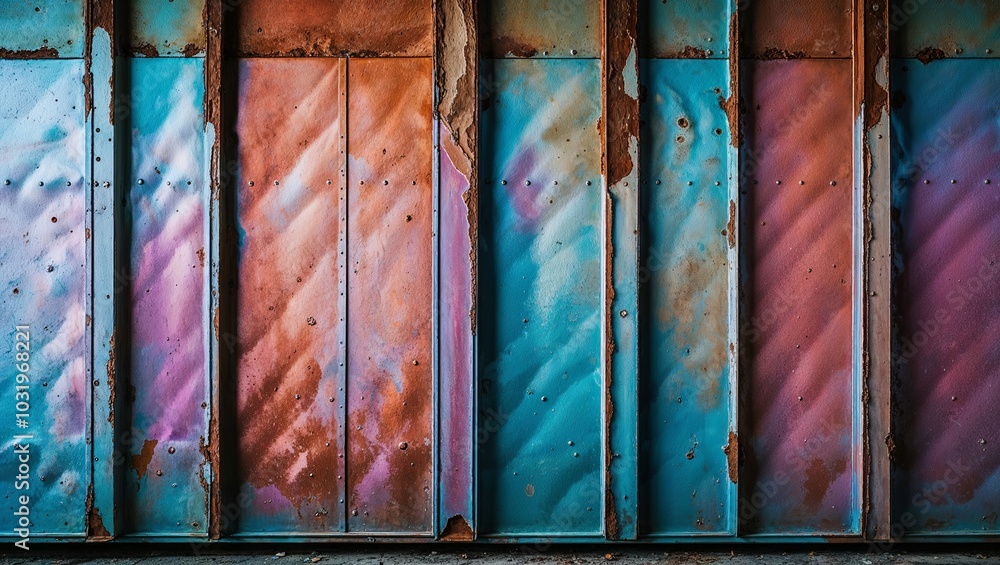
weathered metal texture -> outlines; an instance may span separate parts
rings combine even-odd
[[[840,58],[850,58],[852,53],[853,33],[853,0],[804,0],[791,2],[787,0],[754,0],[746,4],[747,22],[744,45],[744,56],[757,59]]]
[[[601,0],[538,0],[530,3],[517,0],[491,0],[482,3],[481,28],[486,39],[481,43],[484,58],[600,58],[602,53]]]
[[[931,2],[924,0],[893,0],[889,20],[892,36],[892,57],[917,58],[924,62],[944,58],[994,58],[1000,56],[1000,5],[990,0],[955,0]]]
[[[728,336],[730,302],[728,253],[730,236],[729,161],[735,157],[729,146],[728,119],[717,100],[728,95],[728,65],[726,61],[643,60],[641,70],[646,97],[643,109],[643,183],[644,247],[640,272],[649,319],[643,320],[643,388],[641,432],[642,442],[641,467],[644,532],[654,535],[735,533],[731,519],[735,504],[735,485],[730,479],[727,449],[732,422],[731,395],[736,393],[731,378]]]
[[[744,441],[747,453],[740,513],[741,527],[755,533],[844,533],[858,530],[858,448],[855,437],[855,400],[852,361],[852,143],[853,133],[851,61],[760,62],[746,66],[747,99],[746,144],[742,161],[749,216],[744,230],[750,241],[744,250],[750,279],[744,283],[750,302],[741,334],[751,358],[747,401],[749,445]]]
[[[7,1],[0,3],[0,59],[15,58],[19,59],[38,58],[79,58],[83,56],[85,45],[84,6],[83,0],[52,0],[44,2],[29,2]]]
[[[397,0],[390,2],[317,2],[309,0],[244,0],[236,6],[232,45],[237,55],[243,57],[285,56],[428,57],[432,55],[433,35],[433,13],[431,0]]]
[[[894,391],[896,400],[893,460],[896,472],[894,499],[903,534],[964,533],[999,533],[997,512],[1000,507],[1000,420],[995,406],[1000,402],[1000,287],[1000,194],[996,187],[1000,179],[1000,96],[996,87],[1000,78],[1000,60],[944,61],[924,65],[914,60],[901,60],[893,64],[893,206],[898,219],[895,302],[897,317],[893,354],[897,374]]]
[[[439,140],[438,169],[440,250],[439,259],[439,350],[438,377],[439,462],[437,534],[444,540],[463,541],[473,539],[475,530],[474,479],[474,449],[478,436],[476,430],[474,364],[476,244],[478,224],[478,140],[479,122],[478,99],[478,0],[443,0],[436,3],[435,54],[435,114]]]
[[[208,432],[206,335],[211,323],[206,286],[205,250],[208,240],[205,228],[207,203],[203,102],[203,65],[201,60],[161,59],[132,59],[129,64],[129,114],[131,158],[127,208],[131,221],[129,269],[125,275],[130,292],[129,380],[132,418],[131,435],[121,445],[131,472],[127,475],[129,524],[132,530],[145,533],[205,533],[207,528],[207,495],[203,467],[206,462],[201,449],[207,441]]]
[[[640,56],[659,58],[728,59],[729,49],[727,42],[733,0],[707,0],[696,2],[681,0],[640,0]]]
[[[604,18],[604,57],[602,61],[603,125],[602,145],[605,192],[603,213],[606,227],[603,304],[604,376],[605,536],[609,539],[636,539],[638,535],[638,408],[638,354],[640,309],[638,303],[639,228],[639,132],[638,3],[632,0],[606,0],[602,7]]]
[[[890,463],[888,446],[884,440],[891,431],[891,231],[889,117],[889,10],[886,3],[868,3],[864,0],[856,0],[854,14],[854,74],[855,137],[854,141],[855,289],[856,324],[855,349],[861,372],[863,415],[862,534],[870,540],[887,540],[892,529]]]
[[[160,56],[204,56],[206,44],[205,21],[206,0],[132,0],[128,3],[130,9],[131,53],[137,56],[155,57]]]
[[[348,312],[348,428],[347,481],[348,527],[349,531],[386,532],[430,532],[432,515],[432,465],[434,449],[432,438],[432,228],[435,211],[432,205],[432,68],[430,58],[384,59],[351,60],[348,67]]]
[[[107,540],[124,531],[124,477],[127,471],[126,454],[117,441],[131,425],[125,413],[127,394],[117,394],[119,367],[125,363],[121,345],[128,337],[125,329],[116,344],[117,328],[128,303],[127,252],[124,206],[125,191],[119,188],[116,145],[120,142],[115,124],[116,88],[122,80],[122,73],[115,71],[115,44],[115,17],[112,3],[101,0],[88,0],[87,41],[85,51],[83,85],[86,116],[86,198],[87,261],[90,266],[91,285],[86,308],[91,327],[90,342],[92,364],[88,365],[87,374],[91,387],[91,481],[88,486],[86,524],[88,540]]]
[[[492,94],[483,103],[481,148],[484,196],[480,202],[479,327],[479,424],[478,459],[480,532],[484,534],[562,536],[601,533],[603,523],[602,344],[602,241],[600,155],[600,69],[598,61],[576,60],[521,61],[499,60],[483,65],[483,75],[494,79]]]
[[[0,276],[4,280],[0,308],[5,321],[3,350],[7,361],[2,372],[9,398],[0,411],[5,435],[3,468],[10,478],[5,488],[4,511],[12,517],[8,531],[19,526],[17,512],[22,505],[30,508],[31,538],[83,533],[88,480],[86,437],[89,400],[86,371],[87,359],[85,296],[87,289],[84,178],[85,133],[82,88],[83,64],[79,61],[0,61],[0,73],[8,83],[0,113],[0,203]],[[25,506],[18,499],[25,494],[31,500]],[[19,448],[28,445],[26,461]],[[18,468],[22,462],[30,469],[26,472]],[[14,425],[23,420],[28,426]]]
[[[238,137],[238,209],[239,251],[237,307],[239,478],[244,496],[238,525],[239,532],[304,532],[338,530],[343,527],[344,441],[344,336],[341,328],[345,314],[339,296],[345,264],[338,245],[346,236],[337,219],[345,204],[343,119],[339,103],[343,95],[343,61],[336,59],[294,60],[241,60],[238,65],[239,103],[235,124]]]

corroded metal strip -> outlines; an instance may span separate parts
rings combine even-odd
[[[123,336],[116,339],[123,301],[127,304],[128,270],[120,256],[125,247],[118,242],[123,230],[119,211],[122,194],[116,164],[115,87],[120,78],[116,70],[115,32],[116,10],[122,9],[112,0],[93,0],[87,3],[84,90],[88,142],[86,188],[88,202],[87,253],[92,275],[90,301],[87,308],[91,323],[90,345],[92,354],[89,373],[92,399],[92,435],[91,480],[87,498],[87,539],[92,540],[107,540],[124,532],[123,480],[130,436],[120,432],[126,428],[122,416],[126,395],[117,394]]]
[[[856,0],[854,14],[854,108],[855,130],[854,150],[855,200],[855,299],[860,307],[855,340],[861,346],[859,363],[863,422],[861,426],[864,463],[862,474],[862,532],[869,540],[885,540],[890,534],[891,526],[889,453],[886,442],[890,432],[891,346],[890,280],[891,276],[891,236],[888,71],[889,44],[888,2],[874,3]]]
[[[637,514],[638,492],[638,321],[640,317],[638,301],[639,183],[639,129],[638,0],[605,0],[602,6],[603,22],[602,93],[604,129],[602,137],[603,169],[606,192],[602,203],[605,222],[603,272],[604,278],[603,315],[605,503],[604,527],[606,538],[613,540],[634,540],[638,534]]]
[[[437,526],[435,534],[446,540],[467,541],[475,538],[474,491],[474,457],[476,434],[473,334],[475,315],[475,256],[478,220],[477,216],[478,74],[478,2],[474,0],[438,0],[435,4],[435,40],[434,63],[435,87],[435,116],[439,140],[437,179],[439,195],[439,227],[438,332],[438,437]]]
[[[330,56],[353,57],[428,57],[432,55],[433,35],[433,19],[432,0],[396,0],[389,2],[363,2],[295,0],[242,0],[236,3],[232,46],[238,57]]]

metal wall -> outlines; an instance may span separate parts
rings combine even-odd
[[[125,540],[206,542],[286,540],[569,542],[638,540],[647,542],[866,541],[881,550],[900,540],[995,540],[999,505],[1000,289],[1000,68],[994,63],[999,13],[987,0],[861,1],[429,0],[380,3],[242,0],[54,0],[0,4],[0,219],[7,392],[3,406],[6,525],[0,536],[11,541]]]

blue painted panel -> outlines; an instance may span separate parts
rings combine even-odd
[[[487,533],[560,535],[598,533],[602,530],[602,470],[601,291],[602,224],[599,133],[600,101],[599,61],[590,60],[504,60],[485,65],[483,72],[495,78],[497,87],[482,118],[483,185],[481,198],[480,331],[480,532]]]
[[[14,55],[18,52],[34,52],[46,58],[79,58],[83,56],[84,46],[84,9],[82,0],[39,0],[31,3],[21,0],[0,0],[0,58]]]
[[[207,198],[203,106],[203,61],[199,59],[162,59],[131,59],[131,171],[127,212],[131,220],[131,260],[129,278],[131,294],[131,337],[132,433],[125,443],[129,454],[127,479],[131,528],[140,532],[173,533],[195,533],[207,531],[204,457],[201,450],[208,436],[206,332],[212,327],[206,297],[207,273],[204,262],[207,244],[205,228]]]
[[[893,207],[898,212],[896,302],[899,323],[894,329],[894,359],[898,373],[896,439],[894,497],[899,533],[1000,533],[1000,442],[1000,416],[1000,249],[1000,89],[1000,60],[944,60],[925,65],[913,60],[895,61],[892,70],[894,110],[892,115]]]
[[[730,137],[727,118],[717,100],[728,95],[728,65],[727,61],[642,60],[641,73],[647,94],[643,107],[643,209],[646,226],[640,281],[645,283],[647,311],[644,325],[641,430],[644,529],[653,534],[728,533],[730,498],[735,492],[729,479],[726,448],[731,427],[728,332],[729,298],[728,246]]]
[[[640,56],[662,58],[703,58],[728,59],[728,38],[731,12],[734,6],[734,0],[701,0],[697,2],[685,0],[640,0]]]
[[[6,401],[0,404],[0,426],[4,439],[0,470],[5,476],[2,489],[8,532],[13,525],[19,495],[28,495],[32,535],[83,533],[84,505],[88,482],[85,438],[88,411],[87,352],[85,300],[87,284],[85,228],[83,62],[78,61],[0,61],[0,74],[7,85],[0,109],[0,233],[0,310],[3,361],[1,372]],[[15,434],[31,434],[26,489],[15,489],[19,463],[15,454]],[[16,426],[18,399],[29,403],[26,429]],[[27,374],[28,398],[15,398],[18,374]],[[27,336],[16,336],[15,325],[28,325]],[[17,367],[17,362],[26,362],[28,367]]]
[[[890,8],[889,19],[893,57],[920,57],[995,58],[1000,56],[1000,5],[994,0],[894,0]]]
[[[133,50],[138,54],[161,56],[204,56],[205,46],[205,0],[132,0],[130,13],[131,19],[130,23]]]

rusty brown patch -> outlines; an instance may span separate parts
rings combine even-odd
[[[445,527],[441,533],[441,539],[447,541],[474,541],[474,532],[466,519],[461,515],[456,515],[449,518]]]
[[[181,52],[185,57],[193,57],[199,54],[201,51],[200,47],[192,43],[187,43]]]
[[[792,51],[781,49],[774,47],[769,47],[757,53],[753,54],[751,58],[761,60],[791,60],[804,58],[806,55],[804,51]]]
[[[158,440],[153,440],[145,440],[142,448],[139,454],[133,455],[131,456],[130,461],[131,467],[137,472],[139,480],[146,474],[148,466],[151,460]]]
[[[689,45],[684,47],[681,51],[677,52],[672,58],[689,59],[705,59],[709,58],[709,54],[707,50]]]
[[[108,404],[109,410],[108,421],[113,427],[115,414],[116,384],[116,328],[113,328],[111,336],[109,340],[108,359],[106,366],[106,384],[109,389],[109,395]]]
[[[740,61],[738,48],[734,47],[730,49],[728,61],[730,86],[728,97],[724,99],[720,96],[719,101],[720,106],[726,114],[729,128],[731,146],[738,148],[742,142],[742,133],[739,123],[741,108],[741,100],[739,82]],[[740,45],[740,29],[739,10],[735,10],[730,17],[729,36],[729,45],[734,46]],[[730,234],[734,233],[734,229],[728,229]]]
[[[112,536],[105,526],[101,515],[94,505],[94,497],[93,484],[89,484],[85,505],[87,517],[87,524],[86,537],[88,541],[103,541],[110,540]]]
[[[738,451],[739,453],[738,435],[730,430],[728,438],[728,444],[722,449],[727,456],[727,463],[729,479],[733,484],[738,484],[739,474],[738,468],[739,462]]]
[[[0,58],[5,59],[47,59],[58,58],[58,51],[50,47],[41,47],[41,48],[30,50],[11,50],[0,47]]]
[[[197,256],[200,264],[200,266],[204,267],[205,252],[204,247],[201,247],[196,253]]]
[[[155,57],[159,56],[158,50],[152,45],[148,43],[136,43],[131,49],[133,56]]]
[[[727,224],[726,234],[728,242],[730,248],[735,248],[736,242],[736,202],[730,199],[729,206],[729,218]]]
[[[915,53],[915,58],[925,65],[935,60],[938,60],[946,58],[945,52],[941,49],[936,47],[926,46]]]
[[[488,56],[497,57],[511,56],[522,58],[529,58],[537,55],[538,51],[536,47],[519,42],[515,39],[508,36],[497,36],[491,40],[492,53],[488,53]]]

